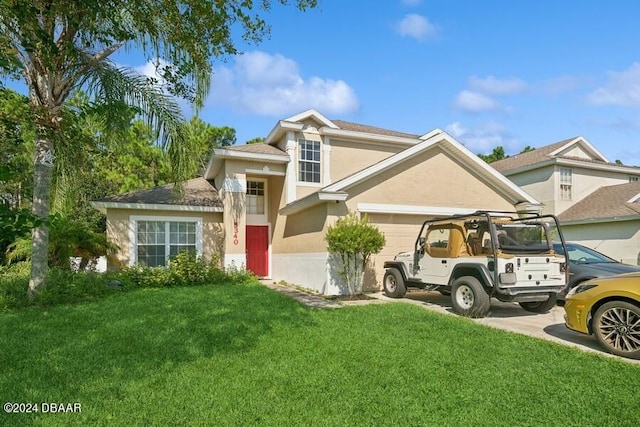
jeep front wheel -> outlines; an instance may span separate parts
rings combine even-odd
[[[455,280],[451,288],[452,305],[455,313],[464,316],[476,318],[484,317],[489,312],[490,306],[490,298],[481,284],[476,278],[469,276],[464,276]]]
[[[383,283],[384,291],[385,295],[392,298],[399,298],[403,297],[406,293],[406,287],[401,273],[396,269],[391,268],[391,269],[386,270]]]
[[[548,299],[544,301],[534,302],[520,302],[519,305],[527,311],[535,313],[546,313],[557,304],[557,295],[553,294],[554,295],[550,295]]]

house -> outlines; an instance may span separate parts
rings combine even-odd
[[[545,146],[491,163],[493,167],[543,204],[543,212],[557,215],[561,222],[564,236],[568,240],[579,242],[626,263],[637,264],[640,248],[640,168],[611,162],[583,137],[576,137]]]
[[[215,149],[203,176],[186,182],[180,196],[168,186],[116,196],[93,202],[94,207],[106,212],[108,238],[120,246],[119,260],[125,264],[163,265],[170,255],[185,247],[205,256],[221,253],[224,266],[244,266],[259,276],[296,284],[328,295],[344,293],[346,289],[339,277],[337,261],[327,252],[324,236],[329,225],[351,211],[364,215],[384,233],[387,242],[383,251],[372,259],[365,284],[369,289],[378,287],[382,280],[384,260],[390,259],[398,252],[412,249],[422,221],[431,217],[482,210],[539,211],[541,207],[538,201],[481,160],[448,134],[438,129],[422,135],[404,133],[327,118],[318,111],[309,110],[277,122],[263,143]]]

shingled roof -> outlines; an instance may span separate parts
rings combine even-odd
[[[196,178],[184,182],[182,194],[174,191],[174,184],[170,184],[108,197],[94,201],[98,203],[146,204],[175,205],[219,207],[223,206],[219,196],[218,192],[210,182],[203,178]]]
[[[618,218],[622,217],[637,216],[640,220],[640,182],[632,182],[623,184],[601,187],[557,216],[561,222],[566,221],[581,221],[608,218]]]
[[[551,153],[560,148],[576,138],[571,138],[569,139],[563,140],[550,145],[545,146],[529,151],[511,156],[501,160],[496,161],[490,164],[492,167],[500,172],[503,172],[534,164],[552,158]]]
[[[256,143],[252,144],[249,144],[237,146],[232,146],[224,147],[225,150],[260,154],[279,155],[285,155],[286,157],[287,153],[280,149],[274,146],[263,143]]]
[[[401,132],[385,129],[377,127],[354,123],[346,121],[340,120],[330,120],[338,127],[343,130],[353,131],[367,133],[399,137],[403,137],[417,139],[420,135]]]

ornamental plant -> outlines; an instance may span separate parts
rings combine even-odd
[[[367,214],[360,218],[357,214],[351,212],[341,218],[333,225],[329,226],[325,239],[327,243],[328,251],[338,256],[342,262],[338,272],[347,285],[350,295],[362,293],[364,272],[371,256],[380,252],[386,243],[384,236],[375,225],[369,223]]]

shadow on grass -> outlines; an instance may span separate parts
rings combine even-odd
[[[73,402],[91,397],[92,391],[103,394],[106,387],[114,393],[124,393],[122,384],[164,370],[168,372],[180,364],[231,353],[241,353],[249,350],[279,325],[290,327],[310,325],[312,321],[306,308],[286,297],[257,284],[244,285],[216,285],[199,287],[164,289],[149,289],[120,295],[95,303],[61,306],[50,309],[31,309],[9,314],[0,314],[0,333],[4,340],[0,353],[0,360],[4,371],[0,379],[0,394],[6,401],[23,402]]]

